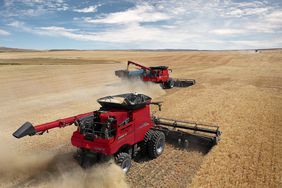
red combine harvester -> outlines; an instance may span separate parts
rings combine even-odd
[[[167,89],[175,87],[188,87],[193,85],[196,83],[195,80],[189,79],[174,79],[170,77],[169,72],[173,71],[166,66],[163,66],[147,67],[131,61],[128,61],[126,70],[119,70],[115,71],[115,75],[121,78],[129,79],[140,79],[144,81],[145,82],[149,82],[160,83],[162,87],[162,88]],[[133,71],[129,71],[129,65],[132,65],[131,64],[139,68],[138,70]]]
[[[40,135],[52,128],[60,128],[74,124],[78,129],[72,134],[71,141],[72,145],[79,148],[75,157],[82,167],[87,167],[107,156],[114,156],[116,164],[120,165],[124,172],[127,172],[131,166],[131,159],[135,157],[141,151],[147,154],[151,159],[156,158],[161,155],[164,150],[166,136],[173,132],[179,136],[178,141],[184,144],[188,144],[188,140],[200,139],[212,146],[218,142],[221,133],[218,126],[207,125],[184,121],[180,121],[152,116],[150,110],[150,105],[158,105],[161,111],[161,106],[160,102],[152,102],[150,97],[142,94],[130,93],[104,97],[97,100],[102,107],[99,110],[78,115],[34,126],[29,122],[24,123],[18,130],[13,133],[13,137],[20,138],[27,136]]]

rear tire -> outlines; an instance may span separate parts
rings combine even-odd
[[[82,148],[81,148],[79,149],[78,149],[76,154],[74,154],[74,158],[78,163],[81,167],[85,169],[90,167],[93,166],[94,163],[97,162],[98,156],[98,154]]]
[[[141,143],[142,155],[144,156],[148,155],[148,146],[150,139],[151,141],[152,135],[153,135],[155,131],[153,130],[148,130],[144,137],[142,144]]]
[[[129,154],[124,152],[120,152],[122,153],[118,153],[115,158],[115,160],[116,164],[120,166],[124,173],[127,173],[129,170],[131,166],[131,158]]]
[[[152,137],[155,132],[154,130],[150,130],[145,134],[144,139],[144,144],[147,145],[149,141],[150,141]]]
[[[149,157],[153,159],[156,158],[162,154],[164,150],[165,146],[165,134],[163,132],[159,131],[154,131],[152,136],[147,145],[148,153]]]

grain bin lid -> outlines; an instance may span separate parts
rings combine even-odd
[[[108,96],[98,99],[97,101],[102,107],[107,109],[112,108],[121,109],[132,110],[144,107],[147,104],[151,101],[151,99],[150,97],[143,94],[131,93],[128,93],[124,94],[116,95],[112,96]]]

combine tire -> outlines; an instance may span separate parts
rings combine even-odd
[[[145,135],[144,140],[144,144],[147,145],[149,141],[150,141],[152,137],[155,132],[154,130],[149,130]]]
[[[150,140],[149,141],[147,145],[148,153],[149,157],[153,159],[156,158],[162,154],[164,150],[165,144],[165,136],[163,132],[158,131],[154,131]]]
[[[161,87],[164,89],[170,89],[174,87],[174,80],[170,78],[167,82],[161,83]]]
[[[168,82],[166,84],[168,89],[175,87],[174,86],[174,80],[170,78]]]
[[[124,152],[120,152],[122,153],[118,153],[115,158],[115,160],[116,164],[120,166],[124,173],[127,173],[129,170],[131,166],[131,158],[129,154]]]
[[[91,167],[96,162],[98,158],[97,154],[89,152],[89,151],[82,149],[78,149],[77,153],[73,156],[74,158],[78,163],[81,167],[85,169]]]
[[[155,131],[154,130],[150,130],[145,134],[143,142],[141,146],[142,151],[142,155],[145,155],[143,156],[147,155],[148,151],[148,146],[150,139],[151,141],[152,135],[153,135]]]

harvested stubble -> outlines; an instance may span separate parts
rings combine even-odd
[[[192,78],[197,80],[197,84],[192,87],[167,90],[165,95],[160,96],[161,92],[157,89],[158,100],[164,100],[161,116],[179,119],[218,123],[223,132],[221,142],[206,155],[199,150],[178,150],[172,145],[168,145],[163,156],[155,160],[134,164],[127,180],[131,186],[174,187],[184,187],[188,185],[192,187],[281,187],[282,183],[282,90],[282,51],[262,51],[262,53],[236,52],[132,52],[115,51],[80,52],[46,52],[0,53],[0,59],[4,59],[41,58],[76,59],[111,60],[123,62],[127,60],[133,60],[141,62],[147,65],[169,65],[173,70],[174,77],[183,78]],[[114,87],[107,87],[108,84],[117,83],[116,77],[110,76],[117,69],[124,68],[125,64],[108,64],[104,66],[100,64],[74,65],[50,65],[4,65],[0,67],[1,122],[6,122],[0,126],[2,139],[11,140],[10,133],[24,121],[29,120],[38,123],[91,110],[96,108],[95,97],[111,92]],[[19,150],[38,152],[56,147],[60,145],[71,148],[69,138],[73,129],[56,130],[42,137],[29,138],[20,142]]]

